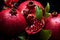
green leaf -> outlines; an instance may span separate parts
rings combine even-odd
[[[45,16],[47,19],[50,15],[51,14],[46,12],[45,15]]]
[[[50,10],[50,6],[48,2],[45,8],[45,16],[47,19],[50,15],[49,12]]]
[[[18,37],[19,39],[24,40],[26,39],[25,34],[26,34],[24,30],[23,33],[22,31]]]
[[[51,32],[48,30],[42,30],[40,33],[40,40],[48,40],[51,36]]]
[[[48,2],[45,8],[45,12],[49,12],[50,10],[50,4]]]
[[[23,36],[18,36],[18,38],[22,39],[20,40],[25,40],[25,37]]]
[[[42,13],[43,13],[41,8],[37,6],[36,7],[36,18],[41,20],[42,18]]]

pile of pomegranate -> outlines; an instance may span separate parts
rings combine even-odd
[[[26,38],[24,39],[20,37],[20,39],[17,37],[15,37],[21,35],[21,33],[25,32],[25,37],[28,37],[29,40],[42,40],[42,39],[39,39],[39,37],[42,37],[42,36],[39,36],[39,34],[41,34],[42,30],[49,30],[51,32],[51,36],[47,40],[60,40],[60,14],[54,11],[55,12],[49,13],[50,7],[49,3],[47,3],[47,6],[44,8],[43,5],[41,3],[34,0],[27,0],[26,1],[18,5],[17,7],[16,4],[18,4],[19,0],[4,0],[4,3],[5,5],[3,7],[4,9],[0,12],[0,33],[2,33],[2,36],[3,34],[6,35],[7,37],[11,36],[11,40],[28,40]],[[1,40],[10,40],[7,38],[6,39],[1,39]],[[34,38],[31,39],[32,36],[35,36]],[[36,36],[37,34],[38,36]],[[42,34],[43,34],[45,31]],[[48,32],[45,32],[48,33]],[[45,37],[44,35],[43,36]],[[48,35],[48,34],[47,34]],[[30,38],[29,38],[30,37]],[[15,39],[14,39],[15,38]],[[36,38],[36,39],[35,39]]]

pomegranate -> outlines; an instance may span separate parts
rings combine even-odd
[[[0,31],[1,31],[6,34],[9,35],[15,36],[13,35],[17,34],[21,32],[25,29],[26,25],[26,21],[23,15],[17,10],[13,8],[12,9],[8,8],[10,9],[3,10],[0,14]]]
[[[36,18],[36,6],[40,6],[38,7],[41,8],[43,11],[44,9],[44,8],[41,3],[38,2],[34,0],[28,0],[19,5],[18,9],[20,12],[21,13],[25,16],[27,23],[28,24],[25,30],[28,35],[36,34],[37,33],[41,31],[44,26],[45,22],[44,23],[44,19],[40,20]],[[43,14],[43,13],[42,12],[42,14]]]
[[[29,14],[33,13],[34,15],[35,11],[37,5],[38,6],[43,10],[44,10],[44,8],[41,3],[34,0],[28,0],[24,2],[19,5],[18,9],[25,17]]]
[[[50,40],[60,40],[60,14],[56,13],[58,12],[54,12],[51,14],[50,15],[46,20],[46,24],[45,29],[50,30],[52,32],[52,36],[51,36]]]
[[[16,3],[20,0],[4,0],[6,5],[6,6],[13,7],[14,5],[14,3]]]
[[[36,18],[36,15],[32,14],[28,14],[27,19],[28,23],[28,27],[26,27],[25,31],[26,31],[28,35],[36,34],[37,33],[43,29],[41,28],[43,28],[45,23],[44,20],[45,19],[40,20]]]

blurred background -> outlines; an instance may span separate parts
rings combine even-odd
[[[51,7],[50,12],[51,12],[55,11],[60,12],[60,1],[58,0],[35,0],[39,2],[45,7],[47,2],[49,2]],[[0,1],[0,10],[1,10],[4,4],[3,2],[5,1],[1,0]],[[19,4],[20,4],[26,0],[19,0]]]

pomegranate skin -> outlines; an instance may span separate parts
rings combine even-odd
[[[11,9],[14,5],[14,3],[16,3],[20,0],[3,0],[6,2],[4,2],[6,5],[11,7]]]
[[[19,11],[23,14],[24,14],[23,11],[24,10],[29,10],[27,6],[29,3],[29,2],[33,2],[33,4],[38,6],[43,9],[41,10],[44,10],[44,8],[42,4],[36,1],[31,0],[33,1],[30,0],[28,1],[26,1],[20,4],[18,8]],[[35,13],[35,11],[34,10],[36,9],[33,9],[33,6],[32,9]]]
[[[52,33],[52,35],[50,39],[48,40],[60,40],[60,14],[58,14],[54,16],[51,14],[50,17],[47,18],[46,21],[45,29],[50,30]]]
[[[7,10],[3,10],[0,14],[0,31],[4,33],[5,34],[14,36],[15,34],[19,34],[20,33],[25,29],[26,25],[26,21],[23,15],[18,12],[20,11],[16,10],[16,15],[13,14],[13,15],[10,13],[11,9],[5,9]]]

